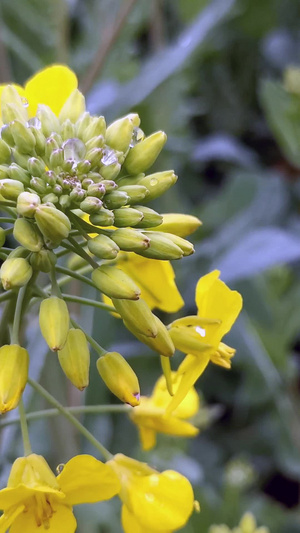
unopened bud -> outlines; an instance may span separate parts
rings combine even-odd
[[[61,110],[59,115],[59,119],[61,123],[68,119],[75,123],[79,118],[85,111],[85,99],[82,93],[76,88],[71,94],[63,106]]]
[[[87,191],[88,196],[93,196],[98,198],[102,198],[104,195],[106,191],[105,186],[103,185],[104,184],[100,182],[98,183],[93,183],[89,185],[88,184]]]
[[[205,342],[205,336],[203,336],[203,328],[197,327],[182,326],[180,327],[172,327],[168,330],[171,337],[176,348],[184,353],[194,355],[196,356],[202,353],[205,355],[205,352],[213,347]],[[205,335],[205,329],[204,332]]]
[[[43,179],[38,177],[32,177],[30,181],[30,187],[36,191],[40,195],[45,195],[45,194],[47,191],[47,186]]]
[[[124,207],[119,209],[114,210],[114,225],[118,227],[124,227],[140,225],[141,222],[144,216],[142,212],[136,209]]]
[[[43,134],[41,130],[35,127],[30,127],[30,129],[33,134],[35,138],[35,151],[39,156],[43,156],[45,152],[46,142],[45,136]]]
[[[13,257],[5,260],[1,267],[0,272],[0,278],[4,289],[8,290],[12,288],[24,286],[30,279],[32,275],[32,269],[29,263],[25,258],[17,257]]]
[[[65,344],[69,330],[69,324],[70,320],[67,306],[64,300],[54,296],[48,298],[43,300],[40,306],[39,321],[41,332],[49,347],[53,351],[61,350]]]
[[[115,162],[110,165],[104,166],[101,167],[101,176],[106,180],[112,180],[116,179],[119,174],[121,169],[121,165],[119,162]]]
[[[194,248],[193,244],[179,236],[171,233],[167,233],[165,232],[161,234],[165,235],[167,239],[174,243],[177,246],[181,249],[184,256],[188,256],[194,253]],[[155,235],[155,233],[151,232],[151,234],[150,238],[152,239],[153,235]]]
[[[29,154],[25,154],[20,152],[20,151],[15,148],[12,148],[12,157],[13,161],[26,170],[28,169],[28,161],[30,158]]]
[[[154,337],[150,337],[140,333],[133,325],[124,320],[124,324],[131,333],[136,336],[137,339],[148,346],[153,350],[157,352],[161,355],[167,357],[172,357],[175,351],[175,347],[171,337],[167,329],[163,323],[154,315],[157,328],[157,335]]]
[[[69,330],[66,342],[62,350],[58,351],[58,356],[61,367],[65,374],[75,387],[82,391],[89,385],[89,377],[90,355],[88,344],[86,337],[82,330],[73,328]]]
[[[172,170],[166,171],[156,173],[140,178],[138,181],[139,184],[144,186],[148,189],[149,193],[147,196],[146,201],[148,202],[160,196],[165,193],[168,189],[176,183],[177,177]]]
[[[121,250],[126,251],[142,251],[148,248],[150,243],[150,239],[140,231],[129,228],[121,228],[114,231],[109,237],[118,245]]]
[[[120,315],[126,325],[143,335],[151,337],[155,337],[158,333],[156,318],[154,314],[151,311],[148,305],[144,300],[140,298],[140,299],[135,301],[131,300],[127,300],[113,299],[113,304],[116,310]]]
[[[104,203],[108,209],[116,209],[126,205],[129,199],[129,196],[124,192],[117,190],[115,190],[105,195]]]
[[[1,108],[2,120],[4,123],[8,123],[16,119],[17,119],[24,123],[28,120],[27,111],[23,104],[22,99],[17,90],[13,85],[7,85],[3,87],[1,98]]]
[[[90,139],[96,136],[102,135],[103,137],[105,134],[106,128],[106,124],[105,120],[103,116],[98,116],[100,117],[90,117],[90,121],[88,126],[84,129],[85,128],[81,125],[79,130],[78,128],[78,136],[86,143]],[[79,119],[78,123],[81,120]]]
[[[60,132],[61,128],[59,120],[52,110],[48,106],[43,104],[39,104],[36,117],[40,120],[42,133],[48,138],[52,132]]]
[[[97,368],[100,375],[106,385],[113,394],[123,402],[127,403],[134,407],[140,404],[140,389],[138,379],[134,371],[122,355],[116,352],[108,352],[97,360]]]
[[[113,148],[119,151],[126,152],[129,147],[131,140],[133,132],[134,125],[132,120],[127,116],[113,122],[106,130],[106,143]]]
[[[42,235],[35,224],[30,222],[24,218],[18,218],[14,224],[13,235],[16,240],[25,248],[33,252],[37,252],[40,251],[44,243]]]
[[[55,169],[62,166],[64,161],[64,153],[62,149],[58,148],[52,152],[49,159],[51,168],[53,168]]]
[[[15,408],[18,404],[27,382],[28,377],[29,355],[26,349],[23,348],[16,344],[5,345],[0,348],[0,413],[2,414]]]
[[[15,163],[13,163],[9,166],[8,170],[8,174],[10,178],[14,180],[19,181],[25,185],[26,186],[28,186],[30,182],[31,177],[29,173],[24,169]]]
[[[139,205],[135,205],[135,209],[136,209],[143,214],[143,219],[137,224],[139,228],[151,228],[151,229],[156,226],[160,226],[163,220],[163,219],[162,215],[161,215],[154,210],[145,206]]]
[[[24,192],[24,187],[22,183],[16,180],[10,179],[4,179],[0,180],[0,194],[7,200],[17,200],[18,197],[20,193]]]
[[[136,252],[144,257],[161,260],[174,260],[182,258],[184,254],[183,253],[181,248],[175,244],[171,240],[167,238],[164,233],[154,232],[146,232],[145,235],[150,238],[150,243],[149,247],[145,250],[141,250]]]
[[[51,251],[49,250],[43,249],[39,251],[39,252],[31,254],[30,259],[30,263],[32,267],[35,271],[39,271],[47,273],[51,271],[52,267],[56,264],[57,258],[55,254]]]
[[[27,154],[30,154],[34,150],[36,141],[34,136],[32,132],[29,127],[28,127],[18,120],[14,120],[10,125],[10,130],[12,135],[14,139],[15,144],[20,152]]]
[[[5,164],[3,163],[9,164],[11,160],[11,151],[7,143],[1,138],[0,141],[0,160],[1,164]]]
[[[63,239],[67,238],[71,229],[71,224],[67,216],[61,211],[53,207],[42,204],[36,209],[35,219],[40,230],[46,239],[53,243],[54,247],[58,245]]]
[[[80,204],[80,209],[86,213],[90,214],[97,213],[101,210],[102,206],[102,202],[99,198],[91,196],[87,196]]]
[[[93,271],[92,275],[92,279],[97,288],[104,294],[111,298],[138,300],[141,292],[139,288],[130,277],[117,267],[106,265],[102,265]]]
[[[92,224],[96,226],[109,226],[113,225],[114,221],[114,212],[110,210],[103,208],[96,214],[91,214],[89,219],[91,223]]]
[[[191,215],[172,213],[162,215],[163,220],[161,225],[159,226],[158,231],[174,234],[180,237],[185,237],[195,232],[203,223],[196,217]],[[153,229],[156,231],[156,228]]]
[[[93,117],[91,117],[89,112],[84,112],[78,119],[76,123],[76,137],[82,139],[83,136],[90,124],[93,120]]]
[[[86,143],[86,148],[88,151],[94,148],[102,148],[104,144],[104,139],[103,135],[99,135],[89,139]]]
[[[62,124],[61,131],[61,135],[63,140],[66,141],[75,137],[75,125],[68,117]]]
[[[119,187],[118,191],[122,191],[126,193],[127,194],[129,198],[128,200],[128,204],[133,205],[138,203],[142,201],[146,197],[147,197],[149,193],[147,188],[142,185],[136,184],[138,185],[131,185],[123,186]]]
[[[101,259],[114,259],[117,255],[120,249],[115,242],[108,237],[104,235],[98,235],[98,236],[88,241],[88,247],[89,251],[97,257]]]
[[[137,174],[146,170],[154,163],[161,151],[167,139],[166,133],[159,131],[147,137],[143,140],[130,149],[125,161],[125,166],[128,172],[133,174]]]

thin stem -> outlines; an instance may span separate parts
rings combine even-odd
[[[22,436],[24,451],[24,455],[26,456],[31,454],[32,452],[29,435],[28,427],[27,423],[25,410],[23,400],[21,399],[18,407],[19,411],[20,421]]]
[[[51,283],[51,295],[56,296],[59,298],[61,298],[61,291],[59,286],[57,282],[56,275],[55,267],[53,266],[51,269],[50,273]]]
[[[126,413],[131,411],[132,407],[128,405],[118,404],[116,405],[99,405],[84,406],[68,407],[67,410],[71,413],[75,415],[88,414],[93,414]],[[52,409],[48,409],[40,410],[35,412],[27,413],[26,418],[27,422],[42,419],[49,418],[57,416],[61,416],[62,414],[58,409],[54,408]],[[0,422],[0,428],[1,428],[18,423],[20,423],[20,418],[16,416],[16,418],[4,420],[5,421]]]
[[[57,284],[58,284],[60,288],[61,286],[66,284],[70,282],[72,279],[70,275],[67,275],[62,277],[57,280]],[[81,274],[88,273],[92,271],[92,267],[90,265],[86,265],[80,269],[78,269],[77,274]],[[44,287],[45,292],[49,292],[51,289],[51,284],[49,284]],[[85,278],[83,279],[87,279],[89,278]],[[57,266],[56,269],[58,268]]]
[[[98,264],[93,258],[86,253],[84,249],[80,247],[76,240],[69,236],[68,239],[70,243],[71,243],[75,250],[75,253],[79,254],[84,260],[90,264],[93,268],[94,269],[98,268],[99,265]]]
[[[0,295],[0,303],[4,301],[9,300],[14,294],[13,290],[10,290]]]
[[[116,310],[114,307],[104,303],[85,298],[69,294],[63,293],[62,295],[64,299],[64,300],[73,302],[102,309],[111,312],[116,312]]]
[[[15,218],[5,217],[0,217],[0,223],[10,223],[14,224],[15,220]]]
[[[81,89],[83,93],[87,93],[91,88],[95,80],[98,76],[101,70],[110,51],[117,40],[123,28],[130,13],[134,6],[137,2],[137,0],[128,0],[128,2],[123,6],[118,18],[114,26],[110,30],[107,34],[105,39],[101,40],[93,62],[81,83]]]
[[[71,322],[74,327],[82,330],[84,333],[87,339],[90,344],[100,356],[105,355],[103,354],[107,353],[107,350],[105,349],[100,345],[78,324],[75,320],[71,318]]]
[[[59,266],[56,266],[55,268],[57,272],[68,275],[70,278],[74,278],[87,284],[93,287],[94,288],[96,288],[94,284],[90,279],[85,277],[81,275],[77,272],[75,272],[67,268]],[[58,279],[58,285],[61,286],[61,282],[60,284]]]
[[[34,380],[28,377],[28,382],[31,386],[33,388],[62,414],[71,423],[76,427],[81,434],[101,453],[106,460],[110,460],[112,458],[112,454],[86,429],[75,417],[68,409],[64,407],[41,385]]]
[[[19,344],[19,334],[20,326],[22,311],[23,303],[25,295],[27,288],[27,284],[19,289],[16,305],[15,310],[13,325],[11,337],[11,343],[14,344]]]

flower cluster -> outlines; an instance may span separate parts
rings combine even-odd
[[[227,287],[219,278],[220,272],[214,271],[200,278],[196,288],[197,315],[180,317],[166,325],[152,311],[157,308],[167,313],[177,313],[184,305],[170,261],[194,253],[193,246],[186,238],[202,224],[196,217],[184,214],[160,214],[145,204],[166,192],[178,179],[172,170],[147,174],[166,142],[166,134],[160,130],[147,137],[140,127],[140,117],[133,112],[107,125],[103,116],[92,116],[86,111],[84,95],[78,90],[76,75],[65,66],[55,65],[39,72],[23,86],[11,85],[1,86],[0,191],[0,209],[6,216],[1,217],[0,244],[2,294],[0,300],[6,307],[2,326],[5,342],[0,348],[0,412],[4,413],[19,406],[25,456],[14,461],[6,489],[0,490],[0,533],[32,532],[42,530],[71,533],[77,530],[72,508],[76,504],[106,500],[118,494],[122,502],[122,523],[125,533],[170,533],[184,527],[194,509],[199,510],[190,482],[181,474],[171,470],[160,473],[148,465],[120,454],[112,456],[77,419],[28,374],[30,355],[26,349],[25,316],[35,302],[39,304],[39,329],[50,350],[54,352],[65,375],[81,391],[88,387],[90,368],[90,344],[99,356],[95,367],[104,383],[117,398],[132,407],[126,407],[130,419],[138,428],[143,449],[150,450],[155,446],[157,433],[194,438],[199,434],[195,416],[201,406],[194,385],[210,361],[229,369],[235,350],[221,341],[237,319],[242,306],[241,295]],[[72,422],[106,458],[105,464],[88,455],[76,456],[60,468],[56,477],[43,457],[34,454],[31,450],[21,394],[28,383]],[[68,301],[101,307],[118,318],[137,339],[159,354],[163,374],[158,380],[150,397],[141,396],[138,378],[122,354],[104,349],[75,321],[68,307]],[[100,291],[102,303],[61,291],[62,286],[74,278]],[[177,370],[172,370],[170,363],[176,349],[186,354]],[[44,274],[48,275],[50,283],[46,286]]]
[[[242,518],[238,526],[232,529],[229,528],[225,525],[215,525],[210,528],[209,533],[271,533],[267,527],[257,527],[256,521],[254,517],[251,513],[246,513]]]

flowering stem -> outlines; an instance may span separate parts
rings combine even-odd
[[[19,419],[21,428],[22,436],[24,451],[24,455],[26,456],[31,454],[32,452],[30,441],[28,428],[25,410],[23,400],[21,399],[19,403],[18,410],[19,408]]]
[[[57,272],[68,275],[69,277],[77,279],[82,282],[87,284],[93,287],[94,288],[96,288],[94,284],[90,279],[85,277],[67,268],[59,266],[56,266],[55,268]],[[62,284],[58,282],[59,286],[60,285]]]
[[[112,458],[112,454],[86,429],[76,418],[69,410],[61,405],[59,401],[54,397],[42,386],[34,380],[28,377],[28,382],[31,386],[33,388],[52,405],[75,427],[76,427],[81,434],[99,451],[106,460],[110,460]]]
[[[19,333],[21,318],[23,303],[25,295],[27,288],[26,284],[25,286],[20,288],[18,294],[15,310],[13,325],[11,337],[11,343],[14,344],[19,344]]]
[[[15,218],[5,217],[0,217],[0,222],[3,223],[12,223],[12,225],[15,221]]]
[[[57,284],[58,284],[60,288],[61,286],[66,284],[72,280],[72,279],[70,275],[66,275],[58,279],[57,280]],[[86,265],[80,269],[76,272],[77,275],[91,272],[92,268],[90,265]],[[47,293],[50,289],[51,291],[51,284],[48,285],[44,287],[44,289]],[[84,279],[90,281],[88,278],[83,277]],[[56,265],[56,269],[58,272],[58,268]]]
[[[70,301],[84,305],[90,306],[102,309],[111,312],[116,312],[116,310],[114,307],[104,303],[89,299],[69,294],[64,293],[62,294],[63,298],[67,301]]]
[[[114,405],[93,405],[70,407],[67,408],[68,412],[69,412],[75,415],[88,414],[98,414],[121,413],[127,413],[131,411],[132,407],[128,405],[118,404]],[[26,413],[26,421],[32,421],[61,415],[58,409],[54,408],[52,409],[46,409],[28,413]],[[20,417],[15,417],[17,418],[7,419],[0,423],[0,428],[15,424],[20,422]]]
[[[75,250],[75,253],[79,254],[81,257],[93,267],[93,269],[98,268],[99,265],[97,263],[90,255],[86,253],[84,249],[78,244],[76,240],[69,236],[68,239],[70,243],[71,243]]]
[[[74,327],[82,330],[84,333],[87,339],[90,344],[100,356],[103,356],[106,352],[107,354],[107,350],[102,347],[87,333],[86,332],[74,319],[71,319],[71,322]]]

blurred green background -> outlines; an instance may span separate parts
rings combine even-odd
[[[185,533],[207,532],[213,523],[226,523],[233,528],[246,510],[252,510],[260,524],[268,526],[272,533],[300,533],[299,491],[300,485],[300,334],[300,96],[284,90],[280,84],[285,68],[300,62],[300,3],[294,0],[42,0],[0,0],[0,82],[16,81],[21,84],[38,69],[55,62],[67,63],[77,73],[90,112],[106,115],[108,122],[131,110],[139,112],[146,134],[161,128],[168,133],[168,143],[155,168],[160,170],[173,168],[179,176],[177,185],[151,206],[162,212],[195,213],[204,223],[193,238],[196,254],[174,265],[179,286],[186,303],[185,314],[193,314],[195,284],[200,276],[215,268],[221,269],[221,278],[244,295],[244,311],[227,340],[237,351],[230,373],[212,364],[197,384],[203,398],[202,433],[192,441],[163,437],[151,453],[141,453],[135,429],[125,415],[87,416],[81,420],[114,452],[123,452],[150,463],[160,469],[175,468],[187,476],[193,484],[202,509],[184,529]],[[157,357],[132,338],[122,325],[103,311],[80,310],[74,305],[73,314],[107,348],[119,349],[130,361],[140,378],[143,393],[149,393],[160,372]],[[93,366],[90,386],[83,397],[65,380],[53,354],[47,356],[36,322],[31,321],[28,336],[32,375],[41,378],[46,387],[64,403],[76,405],[116,402],[103,385]],[[36,452],[45,454],[53,468],[79,451],[95,453],[60,417],[32,423],[30,427]],[[76,509],[80,533],[120,533],[119,500],[111,502]],[[1,430],[1,483],[5,483],[11,462],[22,453],[17,425]],[[27,389],[25,398],[31,410],[47,407]]]

